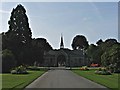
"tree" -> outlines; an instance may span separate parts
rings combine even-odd
[[[13,54],[10,50],[6,49],[2,51],[2,72],[5,73],[10,72],[10,70],[14,67],[15,67],[16,62]]]
[[[101,39],[96,42],[97,45],[101,45],[103,42],[103,40]]]
[[[38,47],[46,51],[48,51],[52,49],[51,45],[48,43],[46,39],[42,38],[38,38],[36,39],[35,40],[35,41]]]
[[[87,52],[86,52],[89,57],[91,61],[91,62],[96,63],[103,64],[101,65],[108,66],[109,64],[109,62],[110,58],[108,53],[111,49],[111,47],[112,47],[116,44],[118,43],[116,39],[108,39],[104,41],[106,42],[101,41],[103,40],[101,39],[96,42],[97,46],[93,45],[90,45],[87,50]],[[111,56],[112,58],[115,56]],[[104,61],[105,59],[105,63]]]
[[[91,63],[96,63],[100,64],[100,60],[98,59],[100,59],[99,52],[100,54],[99,49],[96,45],[92,44],[90,45],[89,46],[86,51],[86,54],[90,60]]]
[[[3,41],[2,46],[3,48],[2,49],[3,51],[7,49],[11,51],[13,53],[14,57],[17,62],[17,66],[22,64],[33,65],[33,64],[35,61],[41,63],[43,62],[43,57],[44,51],[48,51],[52,49],[52,48],[49,43],[48,43],[46,39],[42,38],[32,39],[32,33],[30,27],[29,28],[28,18],[26,14],[26,11],[24,7],[20,4],[16,6],[16,8],[12,10],[11,14],[10,19],[8,22],[9,26],[9,30],[5,33],[3,31],[2,36],[2,43]]]
[[[88,42],[85,36],[81,35],[76,35],[78,36],[75,36],[72,42],[72,47],[74,50],[79,49],[85,49],[89,46],[88,43]]]
[[[89,46],[86,51],[86,53],[92,63],[94,60],[94,54],[96,50],[97,46],[93,44],[89,45]]]
[[[120,43],[116,44],[115,44],[111,47],[105,51],[101,57],[102,60],[101,61],[103,66],[107,67],[112,68],[114,72],[119,71],[120,71],[120,62],[119,57],[120,59]]]
[[[15,56],[15,59],[19,62],[17,63],[22,64],[24,60],[22,62],[20,59],[20,53],[23,53],[24,54],[23,50],[26,49],[28,49],[27,53],[28,52],[29,54],[29,49],[25,47],[29,47],[30,44],[32,39],[31,37],[32,35],[31,29],[29,28],[28,17],[27,17],[25,8],[20,4],[16,6],[16,8],[12,10],[10,20],[8,21],[9,27],[8,33],[7,31],[3,36],[4,36],[3,41],[4,42],[3,45],[5,50],[6,48],[12,51]],[[7,42],[7,45],[5,45],[5,42]]]
[[[29,55],[26,54],[29,59],[31,62],[27,61],[27,64],[28,62],[31,66],[34,62],[40,63],[38,64],[43,64],[44,60],[43,58],[44,54],[44,52],[49,52],[47,51],[52,50],[52,48],[50,44],[48,43],[46,39],[42,38],[35,38],[37,39],[32,39],[30,50]]]
[[[13,10],[11,14],[10,20],[8,21],[9,27],[9,29],[7,33],[6,33],[8,37],[12,38],[10,39],[18,40],[19,44],[27,44],[28,42],[28,45],[31,39],[32,33],[29,27],[28,18],[27,17],[25,8],[20,4],[14,9]],[[15,39],[16,38],[18,39]]]

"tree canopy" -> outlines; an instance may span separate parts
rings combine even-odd
[[[114,39],[107,39],[104,41],[101,39],[96,42],[97,45],[92,44],[90,45],[89,46],[86,51],[86,53],[89,58],[92,64],[93,63],[97,63],[101,65],[102,66],[111,68],[111,67],[116,70],[113,71],[117,71],[119,70],[120,72],[120,68],[118,64],[120,64],[120,60],[117,58],[120,58],[120,54],[119,56],[120,50],[120,43],[116,41],[118,40]]]
[[[74,50],[79,49],[86,49],[88,46],[89,45],[87,40],[85,36],[81,35],[76,35],[73,40],[72,43],[72,47]]]
[[[3,32],[2,35],[2,47],[3,47],[2,49],[3,51],[8,53],[7,55],[5,59],[3,59],[3,63],[2,63],[4,67],[9,68],[6,63],[6,58],[10,56],[8,54],[11,52],[8,52],[8,50],[11,51],[14,57],[14,59],[16,63],[15,65],[17,66],[22,64],[31,65],[35,62],[37,62],[41,64],[42,64],[44,60],[43,61],[43,57],[44,51],[48,51],[52,49],[51,45],[48,43],[46,39],[42,38],[38,38],[36,39],[32,38],[32,32],[29,25],[28,18],[26,14],[26,11],[24,7],[20,4],[15,8],[14,7],[11,13],[10,20],[8,22],[9,26],[9,30],[7,32]],[[3,53],[3,56],[5,56],[6,54],[7,53]],[[11,58],[10,60],[12,60]],[[9,70],[8,68],[7,70]]]

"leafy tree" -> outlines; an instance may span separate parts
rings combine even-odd
[[[102,50],[106,51],[108,49],[113,46],[113,45],[118,43],[116,39],[109,39],[105,40],[105,42],[101,44],[101,46]]]
[[[97,46],[93,44],[89,45],[89,46],[86,51],[86,54],[89,58],[91,63],[96,63],[100,64],[101,60],[100,62],[100,58],[99,54],[100,54],[98,46]]]
[[[13,68],[15,66],[16,62],[13,54],[10,50],[6,49],[2,51],[2,71],[3,73],[10,72],[11,68]]]
[[[20,4],[18,5],[17,6],[14,10],[13,8],[10,19],[8,23],[9,24],[9,28],[8,33],[7,31],[4,35],[3,33],[3,43],[4,41],[3,45],[4,49],[8,49],[12,51],[15,56],[15,60],[16,58],[19,64],[20,64],[24,63],[20,60],[21,55],[20,57],[20,54],[25,52],[22,51],[27,48],[25,47],[29,47],[30,44],[32,39],[31,37],[32,35],[31,29],[29,27],[28,19],[27,17],[25,8]],[[28,48],[28,52],[29,54],[29,50]]]
[[[101,64],[106,67],[107,66],[110,64],[109,60],[111,60],[109,59],[114,57],[115,56],[111,56],[110,57],[109,52],[111,49],[111,47],[112,49],[114,45],[118,44],[117,40],[115,39],[108,39],[104,41],[106,42],[101,41],[103,40],[101,39],[96,42],[97,46],[96,46],[92,44],[87,48],[87,53],[86,51],[87,55],[91,61],[93,63],[97,63]],[[114,59],[115,61],[115,58]]]
[[[52,50],[52,48],[50,44],[48,43],[46,39],[42,38],[35,38],[37,39],[32,39],[32,41],[30,51],[28,57],[29,57],[31,62],[28,61],[29,64],[33,65],[34,62],[36,62],[40,64],[43,64],[44,60],[43,58],[44,52],[46,52],[50,50]]]
[[[94,59],[93,55],[97,47],[96,45],[92,44],[90,45],[89,46],[86,51],[86,53],[91,60],[92,62]]]
[[[113,71],[116,71],[114,72],[119,71],[120,71],[120,65],[119,67],[120,63],[120,59],[119,61],[120,56],[119,52],[120,54],[120,44],[118,43],[119,44],[115,44],[107,50],[105,51],[101,57],[102,60],[101,61],[103,66],[108,67],[112,68],[111,67],[113,68]]]
[[[24,45],[22,44],[27,44],[28,42],[28,45],[31,39],[32,34],[30,28],[29,27],[28,18],[27,17],[25,8],[20,4],[14,9],[12,10],[14,11],[12,11],[10,19],[8,23],[9,25],[9,29],[7,33],[6,33],[9,38],[14,40],[18,42],[19,44]]]
[[[42,38],[37,38],[36,40],[35,38],[35,43],[36,43],[38,47],[46,51],[48,51],[52,49],[51,45],[48,43],[46,39]]]
[[[103,42],[103,40],[101,39],[96,42],[97,45],[101,45]]]
[[[52,49],[52,48],[49,44],[46,39],[42,38],[32,39],[31,36],[32,38],[32,33],[30,27],[29,28],[28,18],[26,14],[26,11],[24,7],[20,4],[16,6],[16,8],[12,10],[11,14],[10,19],[8,22],[9,26],[9,30],[8,31],[4,33],[3,31],[2,36],[2,43],[3,41],[2,45],[3,49],[2,50],[4,51],[6,49],[10,50],[13,54],[15,58],[15,59],[17,62],[17,66],[23,64],[27,64],[31,65],[32,64],[36,61],[39,63],[42,63],[43,61],[43,57],[44,51],[48,51]]]
[[[74,50],[79,49],[85,49],[89,46],[88,43],[88,42],[85,36],[81,35],[76,35],[78,36],[74,37],[72,44],[72,47]]]

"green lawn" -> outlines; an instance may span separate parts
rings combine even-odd
[[[21,89],[25,87],[25,86],[29,84],[41,75],[46,71],[29,71],[29,74],[23,75],[9,74],[2,74],[2,88],[21,88]]]
[[[98,75],[94,73],[95,71],[95,69],[92,69],[88,71],[75,70],[71,70],[75,73],[76,73],[81,76],[93,81],[105,86],[112,89],[113,90],[116,88],[118,88],[118,74],[106,75]]]

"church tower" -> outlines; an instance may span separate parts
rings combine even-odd
[[[60,49],[63,49],[64,48],[63,37],[61,33],[61,40],[60,45]]]

